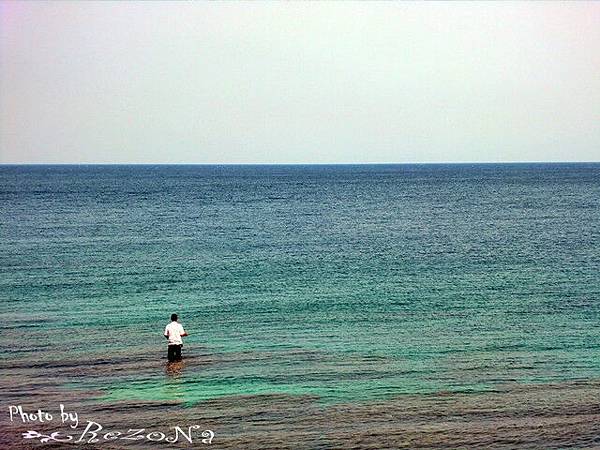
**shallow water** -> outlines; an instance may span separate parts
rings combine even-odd
[[[117,425],[131,420],[164,427],[196,417],[217,433],[213,444],[233,448],[364,448],[449,446],[589,447],[599,445],[597,397],[600,365],[600,164],[271,166],[0,166],[2,331],[0,335],[3,403],[53,407],[61,399],[84,414]],[[166,372],[163,330],[171,312],[177,312],[190,335],[184,346],[185,366]],[[2,442],[24,449],[17,424],[2,420]]]

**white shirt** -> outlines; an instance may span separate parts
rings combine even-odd
[[[176,321],[173,321],[167,325],[163,334],[168,337],[168,345],[182,345],[182,340],[181,335],[185,333],[184,329],[182,325]]]

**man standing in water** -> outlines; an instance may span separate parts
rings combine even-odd
[[[178,317],[177,314],[171,314],[171,322],[165,327],[164,335],[168,340],[168,361],[173,362],[182,360],[181,351],[183,343],[181,337],[188,336],[183,327],[178,321]]]

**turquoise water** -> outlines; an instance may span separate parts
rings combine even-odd
[[[285,394],[310,397],[322,405],[391,399],[399,395],[444,392],[490,392],[512,384],[538,384],[600,379],[600,164],[469,164],[460,165],[213,166],[0,166],[2,336],[2,365],[10,378],[18,376],[8,368],[27,372],[30,385],[3,393],[16,398],[44,377],[60,373],[51,385],[93,392],[98,403],[122,400],[180,400],[187,408],[203,401],[239,395]],[[187,362],[175,381],[151,363],[167,356],[162,331],[173,311],[190,334],[183,349]],[[79,368],[102,364],[102,376]]]

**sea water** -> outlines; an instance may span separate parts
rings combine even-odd
[[[505,387],[595,380],[600,379],[600,163],[572,164],[281,165],[108,165],[0,166],[0,237],[1,359],[7,380],[21,380],[19,387],[1,388],[14,401],[45,389],[93,392],[92,401],[98,404],[128,400],[151,401],[176,400],[189,407],[208,400],[269,395],[309,398],[321,406],[382,401],[404,395],[494,392]],[[174,311],[188,332],[183,351],[187,364],[177,375],[177,385],[165,373],[166,341],[161,334]]]

